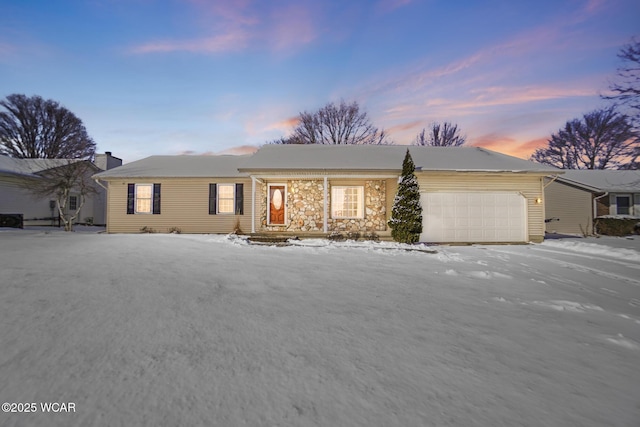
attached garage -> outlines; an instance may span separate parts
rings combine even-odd
[[[421,202],[423,210],[423,232],[421,236],[421,241],[439,243],[452,242],[528,242],[527,207],[527,200],[523,195],[517,192],[498,191],[494,192],[479,192],[421,192]]]

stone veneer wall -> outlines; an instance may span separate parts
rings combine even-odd
[[[340,232],[358,232],[385,231],[387,227],[386,210],[386,186],[384,180],[375,180],[373,181],[365,181],[364,191],[365,203],[365,214],[363,219],[337,219],[329,218],[328,223],[328,230]]]
[[[280,231],[323,232],[323,213],[324,185],[322,180],[315,179],[311,180],[287,180],[287,225],[283,226],[267,225],[267,197],[268,187],[266,183],[262,184],[261,195],[262,193],[261,226],[261,231]],[[384,180],[365,181],[364,191],[365,201],[365,219],[328,219],[328,231],[349,232],[383,231],[387,230],[386,207],[386,186]],[[329,182],[328,201],[330,206],[331,191]]]

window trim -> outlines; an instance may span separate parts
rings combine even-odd
[[[78,202],[79,197],[76,195],[70,195],[69,198],[68,210],[71,212],[72,211],[76,211],[78,208]],[[72,208],[72,200],[74,200],[75,208]]]
[[[236,191],[235,183],[217,183],[216,198],[216,213],[220,215],[235,215],[236,209]],[[231,211],[227,212],[222,212],[220,209],[220,201],[223,200],[232,200]],[[231,187],[232,198],[221,198],[221,190],[220,192],[221,187]]]
[[[154,213],[154,183],[135,183],[134,196],[134,214],[140,214],[145,215]],[[143,198],[143,200],[149,200],[149,211],[138,211],[138,202],[139,198],[138,193],[138,188],[143,186],[150,187],[150,198]]]
[[[231,182],[219,182],[215,183],[209,183],[208,212],[210,216],[219,214],[224,215],[235,215],[237,216],[244,215],[244,204],[245,200],[244,191],[244,183],[240,182],[231,183]],[[233,212],[219,212],[219,191],[218,187],[221,185],[228,185],[233,187]],[[228,198],[224,200],[229,200]]]
[[[364,197],[364,186],[360,185],[341,185],[339,186],[331,186],[331,218],[336,219],[364,219],[365,215]],[[337,202],[336,190],[354,189],[353,188],[358,190],[357,196],[359,197],[356,216],[339,216],[335,214],[336,210],[336,200]]]
[[[634,199],[632,195],[631,194],[623,193],[617,193],[614,195],[615,205],[615,215],[622,216],[628,216],[633,215]],[[628,204],[627,209],[628,209],[628,213],[619,213],[619,209],[618,200],[620,198],[625,198],[628,200]]]

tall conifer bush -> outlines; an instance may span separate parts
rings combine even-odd
[[[392,236],[395,241],[403,243],[414,243],[418,242],[422,229],[422,208],[420,204],[420,196],[418,182],[414,173],[415,167],[409,151],[408,148],[403,163],[403,169],[392,209],[391,219],[387,222],[392,230]]]

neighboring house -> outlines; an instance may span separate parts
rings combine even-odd
[[[542,241],[544,233],[543,177],[560,170],[476,147],[450,147],[322,145],[264,145],[255,154],[244,156],[154,156],[93,176],[108,185],[107,232],[140,232],[144,226],[163,233],[175,228],[188,233],[230,233],[237,227],[246,233],[289,235],[321,235],[352,232],[390,238],[389,220],[405,153],[409,149],[416,167],[416,174],[421,189],[424,225],[421,242],[513,242]]]
[[[547,179],[545,190],[546,206],[545,215],[548,221],[546,228],[547,232],[584,235],[593,234],[593,219],[599,217],[640,218],[640,171],[634,170],[565,170],[564,174]]]
[[[36,197],[20,184],[27,179],[39,179],[38,174],[53,168],[63,167],[68,164],[70,160],[64,159],[18,159],[0,155],[0,214],[22,214],[26,225],[57,225],[58,211],[54,196],[48,197]],[[97,187],[97,192],[88,196],[75,222],[85,222],[86,219],[91,218],[94,224],[106,224],[106,192],[102,187]],[[95,161],[92,166],[92,174],[110,168],[116,167],[122,164],[122,160],[112,156],[110,152],[95,155]],[[67,203],[67,209],[75,209],[80,202],[78,195],[72,193]]]

